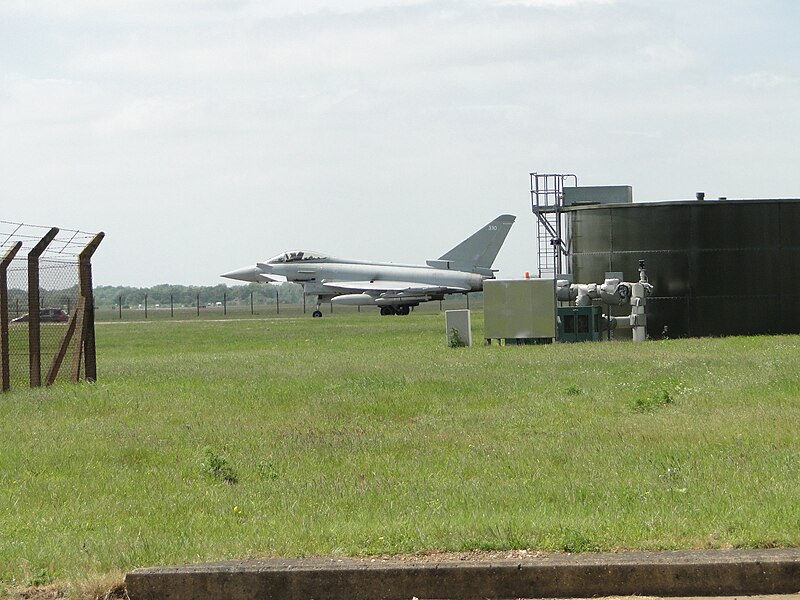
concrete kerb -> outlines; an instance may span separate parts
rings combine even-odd
[[[248,598],[294,600],[354,600],[467,599],[555,598],[642,595],[647,596],[724,596],[766,594],[792,594],[800,592],[800,549],[776,549],[772,550],[736,550],[598,553],[574,555],[549,555],[517,560],[428,562],[346,559],[316,559],[245,561],[231,561],[175,567],[138,569],[126,575],[125,583],[130,600],[235,600]]]

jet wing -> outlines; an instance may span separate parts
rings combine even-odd
[[[371,280],[369,281],[323,281],[322,284],[327,287],[341,289],[362,291],[368,293],[395,292],[405,292],[419,294],[448,293],[469,292],[469,288],[454,286],[445,286],[411,282],[380,280]]]

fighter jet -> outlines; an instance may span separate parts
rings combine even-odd
[[[266,261],[223,274],[222,277],[250,282],[276,282],[275,275],[302,285],[305,296],[317,296],[316,307],[312,315],[316,318],[321,318],[320,304],[329,302],[342,305],[379,307],[381,315],[408,315],[411,308],[423,302],[441,300],[447,294],[482,291],[484,279],[493,279],[495,271],[491,267],[516,217],[508,214],[499,216],[437,259],[425,261],[427,266],[402,265],[341,259],[317,252],[300,250],[285,252]]]

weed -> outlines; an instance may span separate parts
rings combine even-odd
[[[597,552],[601,549],[597,544],[591,541],[591,539],[581,532],[576,529],[568,528],[561,528],[562,550],[569,553]]]
[[[234,469],[228,464],[227,459],[216,453],[211,447],[205,447],[203,451],[203,458],[201,462],[201,468],[204,473],[210,477],[224,482],[230,484],[234,484],[238,482],[238,477]]]
[[[633,411],[642,413],[655,411],[654,410],[674,403],[673,392],[665,387],[662,387],[655,390],[646,396],[636,398],[633,403]]]
[[[523,537],[520,533],[519,527],[509,522],[495,524],[489,528],[489,533],[495,548],[521,548],[525,547],[525,541]]]
[[[267,461],[260,461],[256,467],[256,471],[262,479],[270,480],[274,480],[278,479],[280,474],[278,468],[274,463]]]
[[[30,581],[31,585],[36,587],[48,585],[54,581],[54,577],[47,568],[42,568],[36,571]]]
[[[577,396],[584,392],[580,387],[574,384],[571,384],[564,389],[564,393],[568,396]]]
[[[462,338],[458,330],[454,326],[450,331],[448,338],[448,344],[450,348],[466,347],[466,342]]]

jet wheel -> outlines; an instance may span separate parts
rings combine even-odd
[[[315,318],[320,318],[323,316],[321,311],[320,310],[316,310],[312,313],[312,317]]]
[[[395,308],[391,306],[384,306],[380,308],[380,314],[383,316],[387,316],[396,314]]]
[[[409,314],[410,312],[410,307],[408,306],[398,306],[396,309],[396,314],[398,315],[402,315],[404,316]]]

